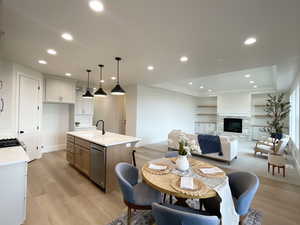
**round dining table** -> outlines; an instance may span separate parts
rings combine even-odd
[[[177,201],[177,204],[181,205],[185,205],[185,199],[205,199],[215,197],[217,194],[215,190],[205,185],[206,191],[198,194],[180,191],[178,188],[174,188],[174,180],[178,180],[185,175],[176,169],[176,158],[160,158],[162,159],[157,159],[146,163],[142,168],[141,172],[143,180],[146,183],[151,187],[165,194],[176,197]],[[186,176],[191,176],[196,169],[203,168],[211,168],[215,167],[215,166],[206,162],[193,158],[189,158],[190,169]],[[156,164],[161,164],[169,166],[169,172],[163,174],[159,174],[154,172],[149,169],[149,163]],[[226,175],[224,171],[221,177]],[[203,174],[204,179],[208,178]]]

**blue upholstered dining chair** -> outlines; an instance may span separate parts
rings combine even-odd
[[[152,203],[161,201],[161,193],[153,189],[144,183],[138,183],[138,169],[130,164],[126,163],[118,163],[115,168],[116,175],[120,186],[123,197],[124,202],[128,208],[128,225],[130,224],[131,214],[131,209],[140,210],[150,210]]]
[[[253,198],[254,198],[259,186],[259,181],[258,177],[254,174],[247,172],[235,172],[228,175],[229,179],[229,184],[232,194],[233,199],[235,206],[236,211],[240,217],[240,223],[241,225],[248,214],[252,203]],[[204,206],[206,210],[212,214],[220,216],[220,199],[217,197],[204,200]]]
[[[167,204],[161,205],[157,203],[153,203],[152,206],[152,214],[154,217],[156,224],[157,225],[219,225],[220,221],[217,216],[211,216],[207,215],[203,212],[199,212],[199,210],[172,205]]]
[[[165,153],[165,158],[171,158],[179,156],[178,155],[178,151],[169,151]]]

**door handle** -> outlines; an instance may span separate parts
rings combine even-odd
[[[25,132],[23,131],[19,131],[20,134],[23,134]]]
[[[1,96],[1,105],[0,112],[3,112],[4,110],[4,100]]]

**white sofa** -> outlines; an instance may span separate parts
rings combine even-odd
[[[180,135],[183,134],[191,141],[195,141],[196,144],[199,149],[199,152],[193,153],[195,155],[199,155],[205,157],[221,160],[230,163],[233,159],[237,158],[238,152],[238,142],[237,138],[228,136],[220,136],[221,146],[223,154],[224,155],[220,156],[219,153],[215,153],[203,154],[202,155],[200,147],[198,143],[198,135],[189,134],[185,133],[180,130],[172,130],[168,135],[168,146],[169,150],[178,150],[178,144]]]

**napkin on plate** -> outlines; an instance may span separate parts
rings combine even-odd
[[[194,188],[194,184],[193,177],[181,177],[180,184],[180,188],[184,189],[188,189],[193,190]]]
[[[205,174],[212,174],[220,173],[224,172],[220,169],[216,167],[211,167],[213,168],[201,168],[200,171]]]
[[[150,169],[155,170],[166,170],[167,168],[167,166],[158,165],[150,163],[149,166]]]

